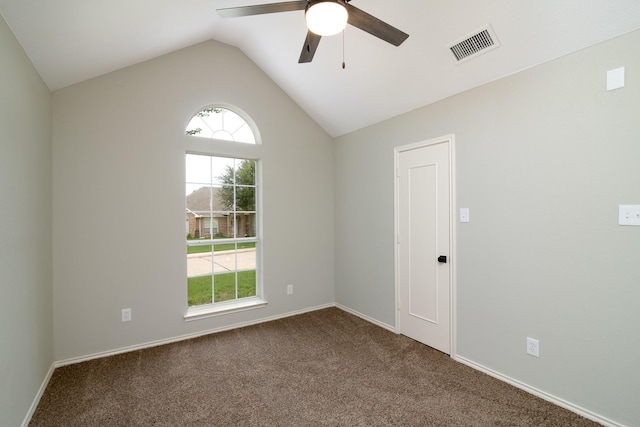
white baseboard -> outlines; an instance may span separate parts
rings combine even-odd
[[[31,420],[36,410],[42,396],[51,378],[55,368],[55,364],[52,363],[38,391],[20,427],[27,427]]]
[[[363,319],[371,323],[381,327],[390,331],[394,333],[398,334],[399,332],[395,327],[379,321],[375,319],[361,313],[345,306],[336,303],[335,306],[340,309]]]
[[[300,310],[262,318],[246,322],[237,323],[203,331],[140,344],[78,357],[57,361],[53,365],[59,367],[83,362],[94,359],[102,358],[129,352],[187,340],[211,334],[235,329],[262,323],[280,319],[336,306],[333,302],[322,305],[308,308]]]
[[[608,427],[624,427],[622,425],[588,410],[579,406],[566,401],[560,398],[543,391],[493,370],[459,355],[456,355],[451,357],[457,361],[486,374],[516,387],[561,407]]]

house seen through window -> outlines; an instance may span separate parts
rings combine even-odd
[[[223,157],[199,152],[186,154],[186,211],[187,293],[189,307],[228,302],[259,296],[257,263],[259,246],[256,172],[257,161],[252,159]],[[246,143],[255,143],[255,137],[247,122],[234,112],[224,108],[208,107],[194,115],[186,130],[186,134]]]

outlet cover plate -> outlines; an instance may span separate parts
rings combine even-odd
[[[619,225],[623,225],[640,226],[640,205],[619,205]]]
[[[527,337],[526,342],[527,342],[526,353],[530,355],[535,357],[539,357],[539,341],[536,339]]]

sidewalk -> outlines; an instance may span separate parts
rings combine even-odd
[[[255,248],[249,248],[247,249],[241,249],[237,251],[221,251],[210,253],[212,252],[192,254],[187,254],[187,277],[199,276],[214,273],[218,273],[229,272],[239,270],[251,270],[256,268],[256,252]]]

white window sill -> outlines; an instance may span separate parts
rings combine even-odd
[[[184,321],[190,321],[222,315],[265,307],[267,305],[267,301],[257,297],[251,298],[244,298],[240,300],[206,305],[189,307],[184,317]]]

